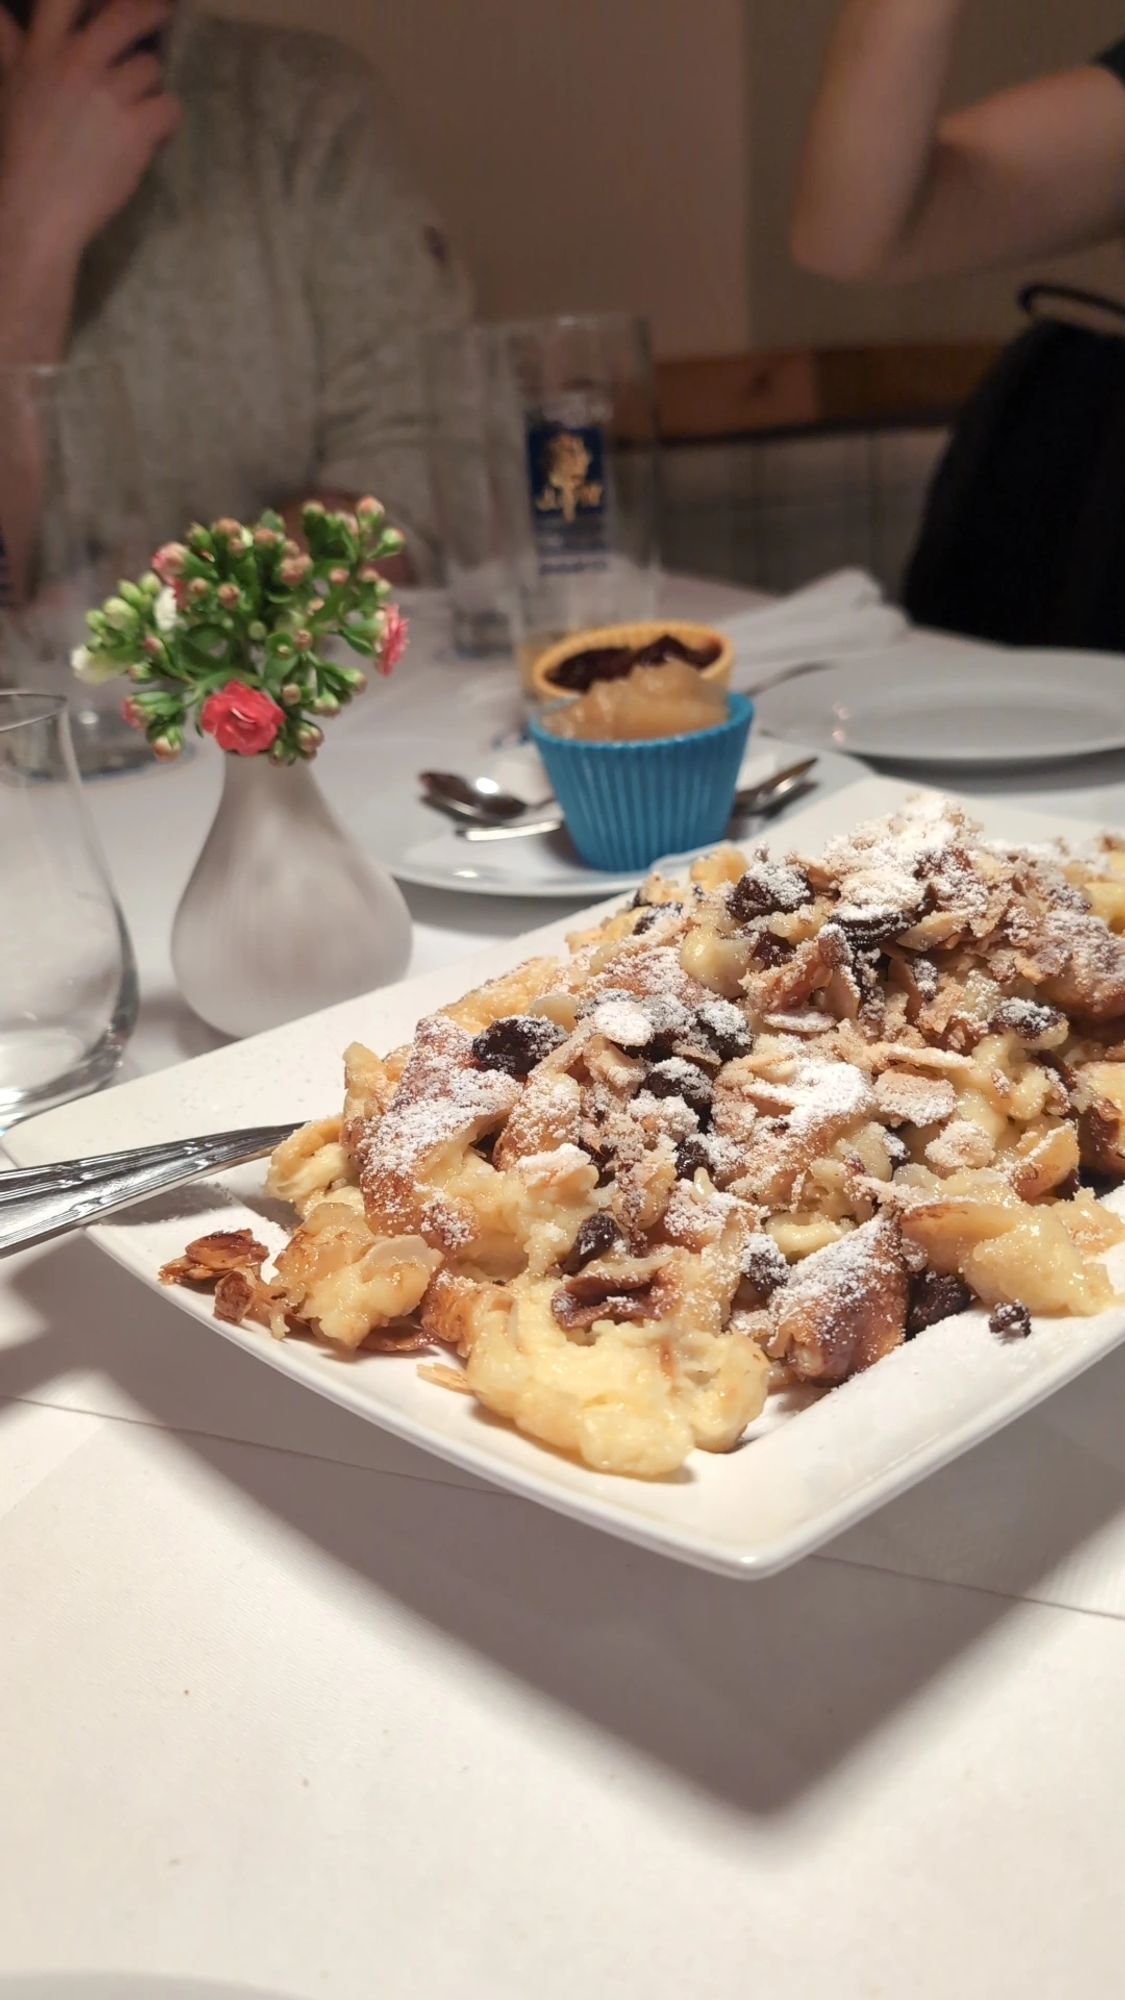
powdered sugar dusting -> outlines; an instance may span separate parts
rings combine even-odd
[[[411,1056],[387,1111],[361,1145],[363,1171],[374,1178],[381,1174],[410,1175],[439,1150],[460,1138],[476,1136],[504,1120],[520,1096],[520,1085],[503,1071],[478,1069],[472,1061],[472,1037],[446,1016],[438,1014],[420,1022]]]

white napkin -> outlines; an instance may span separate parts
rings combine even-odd
[[[903,613],[887,603],[877,582],[862,570],[849,568],[834,572],[776,602],[722,621],[735,649],[734,688],[748,687],[773,668],[816,660],[831,660],[857,652],[868,652],[901,639],[910,627]]]

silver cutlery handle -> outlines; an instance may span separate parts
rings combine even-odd
[[[806,782],[817,761],[816,756],[809,756],[798,763],[738,791],[732,802],[732,815],[757,811],[768,813],[777,810],[807,787]],[[564,825],[563,814],[559,813],[493,826],[463,826],[458,829],[457,837],[471,843],[487,843],[554,832]]]
[[[484,826],[464,824],[458,828],[458,837],[472,843],[483,843],[549,833],[559,830],[564,824],[563,814],[559,812],[528,820]]]
[[[45,1167],[0,1172],[0,1254],[90,1222],[152,1196],[198,1178],[264,1157],[298,1128],[297,1122],[148,1147]]]

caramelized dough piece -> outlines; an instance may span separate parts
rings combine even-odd
[[[1082,1164],[1098,1172],[1118,1178],[1125,1174],[1125,1064],[1111,1061],[1094,1061],[1079,1066],[1075,1072],[1074,1100],[1079,1112],[1079,1138]]]
[[[909,1279],[897,1223],[878,1217],[803,1261],[786,1287],[775,1293],[769,1307],[772,1326],[771,1354],[788,1362],[796,1377],[832,1385],[871,1365],[903,1341],[907,1320]]]
[[[1097,916],[1069,911],[1054,911],[1045,918],[1033,949],[1048,971],[1040,989],[1045,998],[1064,1008],[1073,1018],[1094,1023],[1110,1022],[1125,1016],[1125,940],[1110,931]]]

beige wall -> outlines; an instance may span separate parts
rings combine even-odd
[[[762,346],[988,337],[1009,331],[1016,316],[1011,302],[1021,274],[928,283],[905,288],[841,287],[807,277],[793,268],[785,249],[788,201],[800,140],[826,33],[840,0],[746,0],[749,173],[749,308],[753,342]],[[966,12],[950,94],[950,102],[966,102],[1005,83],[1080,61],[1125,32],[1123,0],[971,0]],[[1125,255],[1117,249],[1042,269],[1098,282],[1125,297]]]
[[[827,26],[839,0],[318,0],[214,0],[217,8],[341,35],[371,56],[395,102],[408,146],[473,270],[483,310],[499,315],[602,306],[647,310],[663,354],[721,354],[747,347],[993,336],[1011,327],[1016,276],[1007,275],[890,290],[833,286],[797,273],[786,254],[786,220],[794,164]],[[1123,0],[969,0],[950,97],[962,102],[1010,80],[1080,59],[1125,30]],[[1125,294],[1125,257],[1114,249],[1067,267]]]
[[[338,34],[368,52],[392,93],[408,147],[472,269],[483,309],[498,316],[575,309],[622,308],[648,311],[662,353],[738,352],[749,343],[743,0],[318,0],[217,0],[216,9]]]

